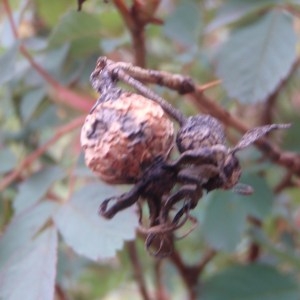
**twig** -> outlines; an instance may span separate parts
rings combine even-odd
[[[196,286],[197,288],[199,278],[198,277],[198,269],[193,266],[189,266],[185,265],[181,257],[178,252],[174,249],[173,253],[171,254],[169,258],[173,264],[174,264],[178,271],[181,276],[181,277],[187,288],[187,290],[189,294],[189,300],[195,300],[196,298]]]
[[[62,288],[59,284],[56,284],[55,287],[55,292],[56,296],[55,299],[57,296],[58,300],[69,300],[68,296],[66,294]]]
[[[11,184],[14,180],[18,178],[21,173],[44,153],[46,152],[51,145],[55,143],[62,137],[67,133],[77,128],[83,124],[84,120],[85,117],[81,116],[73,120],[69,123],[60,127],[51,139],[24,159],[19,165],[17,165],[19,166],[6,176],[3,179],[0,183],[0,191],[4,190],[7,186]]]
[[[252,242],[249,247],[248,249],[247,258],[247,262],[252,263],[258,260],[259,256],[260,256],[261,250],[260,245],[255,242]]]
[[[28,61],[33,69],[35,69],[40,76],[51,86],[55,95],[56,96],[52,98],[57,102],[62,103],[81,111],[88,112],[90,109],[94,100],[90,97],[78,94],[63,86],[57,81],[44,69],[38,64],[35,61],[25,46],[21,42],[19,48],[19,49],[22,54]],[[8,17],[9,23],[16,41],[19,39],[19,36],[16,25],[13,18],[11,9],[8,0],[3,0],[4,9]]]
[[[274,193],[277,194],[278,194],[288,187],[290,187],[294,185],[292,181],[292,177],[293,173],[288,170],[284,177],[282,179],[274,188]]]
[[[54,202],[61,203],[63,203],[63,199],[55,193],[54,192],[50,190],[50,192],[49,190],[46,194],[46,198]]]
[[[204,254],[200,261],[196,267],[198,274],[198,276],[202,273],[207,264],[214,258],[217,253],[217,251],[213,249],[208,249],[206,253],[204,253]]]
[[[183,280],[186,285],[189,292],[189,299],[191,300],[196,299],[197,290],[196,290],[199,283],[200,277],[204,269],[209,262],[214,258],[217,253],[214,249],[209,249],[203,256],[198,264],[197,264],[193,266],[189,266],[185,265],[183,261],[178,252],[174,250],[175,251],[171,254],[170,259],[176,267],[181,275],[181,276]]]
[[[5,10],[8,17],[9,21],[14,37],[18,39],[18,33],[17,28],[13,19],[12,11],[11,10],[8,0],[3,0],[3,2],[4,10]]]
[[[120,13],[126,25],[130,31],[131,33],[133,30],[135,25],[132,18],[130,14],[130,12],[127,7],[123,0],[113,0],[115,6],[116,6]]]
[[[133,46],[134,53],[135,65],[142,66],[140,67],[145,67],[146,63],[146,53],[145,40],[144,29],[146,24],[139,23],[133,16],[130,11],[125,4],[123,0],[114,0],[113,2],[119,11],[127,27],[130,32]]]
[[[144,278],[144,274],[142,268],[138,255],[135,243],[134,241],[129,241],[131,242],[127,242],[126,246],[128,251],[129,257],[133,266],[134,276],[139,288],[140,292],[142,296],[143,300],[149,300],[151,299],[147,290]]]

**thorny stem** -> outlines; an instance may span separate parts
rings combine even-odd
[[[51,139],[43,145],[29,155],[22,161],[19,163],[18,167],[6,176],[4,177],[0,183],[0,191],[2,191],[3,190],[21,175],[22,172],[36,160],[48,150],[50,146],[57,142],[60,138],[64,136],[71,131],[81,126],[82,126],[85,117],[81,116],[71,121],[71,122],[60,127]]]
[[[134,241],[131,241],[126,244],[130,260],[131,260],[133,267],[134,272],[134,276],[139,288],[140,292],[142,296],[143,300],[149,300],[151,299],[147,290],[144,278],[144,276],[141,264],[138,255],[135,243]]]

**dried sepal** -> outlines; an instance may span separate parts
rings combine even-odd
[[[186,120],[178,132],[176,139],[177,146],[180,152],[182,153],[188,150],[204,148],[205,147],[210,147],[218,144],[225,145],[225,136],[224,129],[221,123],[216,119],[209,115],[198,115],[187,118]]]
[[[270,124],[272,125],[267,125],[259,127],[254,128],[246,132],[238,143],[230,152],[234,153],[243,149],[249,146],[261,138],[265,135],[274,130],[281,129],[285,129],[289,128],[292,124]]]

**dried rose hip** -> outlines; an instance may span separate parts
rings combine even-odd
[[[158,156],[166,158],[173,144],[174,130],[173,124],[160,106],[156,103],[138,94],[126,92],[121,92],[117,98],[108,99],[99,103],[86,118],[81,133],[81,144],[85,152],[85,160],[88,167],[94,172],[104,181],[111,184],[133,183],[140,179],[144,170],[153,163]]]

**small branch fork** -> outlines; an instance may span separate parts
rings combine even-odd
[[[189,299],[191,300],[195,300],[197,295],[197,291],[196,289],[199,281],[199,277],[208,263],[214,258],[217,253],[216,251],[212,249],[208,249],[203,255],[203,256],[199,263],[195,265],[191,266],[189,266],[185,264],[177,251],[174,251],[169,258],[176,267],[182,278],[186,286],[189,293]]]
[[[172,117],[181,125],[185,122],[185,117],[180,111],[176,109],[161,97],[157,95],[140,82],[156,84],[175,90],[181,94],[189,94],[198,107],[221,121],[226,125],[231,126],[243,134],[250,129],[247,125],[224,109],[211,99],[204,95],[205,86],[198,85],[189,77],[178,74],[174,74],[153,70],[149,70],[134,66],[129,63],[121,62],[115,62],[104,57],[99,57],[95,71],[92,74],[91,78],[96,77],[105,69],[114,77],[123,81],[132,86],[146,97],[150,98],[160,104],[167,113]],[[256,146],[270,158],[274,162],[290,170],[300,177],[300,155],[296,153],[281,150],[280,148],[270,142],[266,138],[262,138],[255,142]]]
[[[160,0],[150,0],[146,1],[134,0],[131,8],[128,8],[123,0],[113,0],[114,5],[118,10],[124,21],[131,35],[134,53],[135,64],[145,68],[146,62],[146,52],[145,31],[145,27],[150,23],[159,24],[163,23],[159,19],[155,18],[154,15],[160,3]]]

